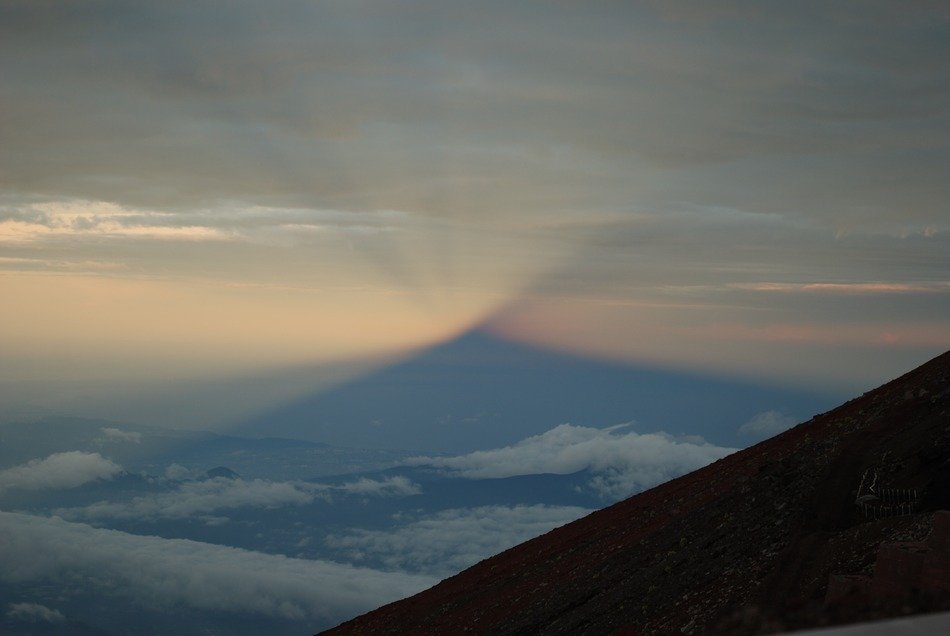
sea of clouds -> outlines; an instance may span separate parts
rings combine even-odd
[[[662,432],[643,434],[628,430],[628,425],[620,425],[601,429],[567,424],[562,424],[540,435],[530,437],[510,446],[451,457],[415,457],[407,461],[411,465],[443,468],[450,474],[469,479],[496,478],[545,473],[570,474],[585,470],[594,474],[588,485],[606,499],[619,499],[652,487],[729,455],[739,449],[712,445],[697,437],[678,438]]]
[[[400,572],[387,572],[326,561],[297,559],[188,540],[143,536],[66,521],[61,519],[0,511],[0,580],[9,584],[81,580],[86,591],[99,589],[106,594],[120,594],[149,609],[164,609],[182,605],[198,609],[258,614],[295,620],[308,619],[327,621],[340,620],[425,589],[437,581],[430,576]]]
[[[226,511],[251,508],[274,512],[261,532],[282,532],[279,508],[327,504],[346,497],[368,507],[381,498],[397,498],[423,494],[421,485],[404,475],[356,476],[333,483],[200,476],[173,463],[162,476],[145,477],[150,489],[131,497],[121,489],[99,502],[53,508],[50,516],[0,511],[0,583],[15,586],[58,585],[68,589],[71,582],[82,581],[83,592],[130,600],[156,612],[180,605],[195,610],[255,615],[325,626],[419,591],[487,557],[590,513],[588,508],[571,505],[465,505],[465,500],[448,509],[421,509],[409,504],[381,525],[362,527],[352,522],[320,531],[296,523],[294,531],[310,546],[321,546],[311,560],[184,539],[148,536],[100,527],[112,523],[194,519],[227,523]],[[433,468],[448,479],[491,479],[540,474],[572,474],[585,470],[584,485],[607,504],[718,460],[736,450],[710,444],[699,438],[634,432],[628,424],[600,429],[564,424],[512,445],[455,456],[415,457],[405,463],[411,468]],[[0,472],[0,497],[6,491],[64,491],[127,473],[122,466],[98,453],[71,451],[34,459]],[[10,619],[63,622],[62,613],[37,602],[10,604],[6,614]],[[137,443],[136,439],[118,429],[104,432],[113,441]],[[774,425],[774,416],[756,423]]]

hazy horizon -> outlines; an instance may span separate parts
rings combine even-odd
[[[252,2],[102,2],[85,3],[7,2],[0,9],[0,84],[4,105],[0,178],[0,288],[11,310],[0,315],[0,394],[8,408],[27,412],[51,401],[106,405],[120,393],[174,395],[176,386],[206,382],[220,386],[254,375],[292,375],[293,369],[407,355],[479,327],[515,341],[601,359],[850,392],[874,385],[950,348],[950,220],[947,213],[947,10],[937,2],[896,6],[667,3],[475,5],[288,2],[266,10]],[[260,389],[262,407],[289,397],[285,392]]]

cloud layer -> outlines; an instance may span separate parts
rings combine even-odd
[[[126,502],[101,501],[81,508],[62,508],[55,512],[68,519],[111,519],[152,521],[160,519],[180,519],[206,515],[225,510],[249,507],[258,508],[270,508],[307,505],[317,500],[331,501],[334,495],[370,497],[400,497],[421,493],[420,487],[404,477],[398,476],[382,480],[362,479],[337,485],[303,482],[280,482],[258,479],[251,480],[219,478],[178,483],[172,491],[136,497]]]
[[[65,621],[65,616],[57,610],[51,609],[43,605],[34,603],[10,603],[6,613],[7,617],[13,618],[21,621],[35,623],[61,623]]]
[[[697,439],[679,439],[664,433],[641,434],[634,432],[624,432],[624,425],[602,429],[562,424],[541,435],[530,437],[512,446],[451,457],[419,457],[410,459],[407,463],[443,468],[462,478],[495,478],[544,473],[567,474],[588,470],[596,474],[590,485],[604,497],[619,498],[633,494],[703,466],[738,450],[713,445]]]
[[[114,427],[103,427],[99,429],[103,434],[105,436],[104,441],[113,442],[123,442],[140,443],[142,437],[141,433],[133,431],[127,431]]]
[[[223,510],[246,507],[277,507],[287,505],[304,505],[312,502],[317,495],[288,482],[272,482],[258,479],[247,481],[239,479],[216,478],[208,480],[182,483],[174,491],[137,497],[128,502],[114,502],[102,501],[82,508],[57,510],[58,514],[68,518],[85,519],[100,519],[153,520],[163,518],[186,518]]]
[[[0,491],[7,489],[37,490],[74,488],[86,483],[102,479],[109,479],[122,472],[122,467],[96,453],[70,451],[51,455],[44,459],[34,459],[25,464],[0,471]]]
[[[399,497],[420,494],[422,491],[420,486],[403,476],[394,476],[379,480],[370,479],[365,477],[351,482],[345,482],[341,485],[328,488],[331,492],[335,490],[348,495],[371,496],[382,497],[395,496]]]
[[[379,571],[328,562],[301,560],[185,540],[170,540],[90,527],[57,519],[0,512],[0,580],[10,584],[60,580],[64,577],[81,577],[86,588],[107,595],[119,594],[151,609],[165,609],[183,605],[197,609],[256,614],[291,619],[340,620],[424,589],[436,581],[432,577]]]
[[[468,567],[481,560],[592,512],[583,508],[566,506],[520,505],[516,506],[488,506],[444,510],[434,514],[413,519],[411,513],[397,517],[395,527],[390,530],[372,530],[354,529],[343,534],[331,535],[326,540],[327,546],[340,552],[346,559],[356,563],[368,561],[381,562],[386,568],[419,572],[441,577],[448,576]]]

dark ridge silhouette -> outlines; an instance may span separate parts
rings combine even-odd
[[[950,521],[940,510],[950,507],[950,351],[898,379],[777,436],[489,558],[419,594],[385,606],[329,630],[332,634],[583,633],[766,633],[950,608]]]

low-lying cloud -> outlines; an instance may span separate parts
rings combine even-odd
[[[511,446],[452,457],[418,457],[408,460],[409,465],[424,465],[447,469],[459,477],[475,479],[508,477],[520,475],[552,473],[569,474],[584,470],[596,473],[589,485],[605,498],[616,498],[630,495],[706,465],[739,449],[716,446],[694,437],[679,439],[662,432],[643,434],[622,431],[625,425],[601,429],[563,424],[540,435],[527,438]]]
[[[186,540],[141,536],[46,517],[0,512],[0,581],[12,584],[81,578],[84,588],[106,595],[120,593],[145,607],[159,609],[183,605],[197,609],[258,614],[294,620],[338,621],[424,589],[436,582],[432,577],[379,571],[324,561],[303,560]]]
[[[101,427],[100,431],[104,436],[104,441],[140,443],[142,437],[141,433],[132,431],[127,431],[114,427]]]
[[[98,453],[90,453],[79,450],[53,454],[43,459],[34,459],[25,464],[0,471],[0,491],[9,489],[32,490],[65,489],[74,488],[90,482],[102,479],[110,479],[123,471],[121,466],[103,457]]]
[[[388,496],[407,496],[421,494],[422,490],[419,485],[402,476],[395,476],[381,480],[375,480],[367,478],[361,478],[353,482],[347,482],[333,489],[346,494],[383,497]]]
[[[129,501],[102,501],[80,508],[64,508],[56,511],[61,517],[76,520],[114,519],[148,521],[195,517],[225,510],[243,508],[271,508],[308,505],[317,500],[331,501],[334,494],[369,497],[393,497],[413,495],[421,492],[419,486],[405,477],[398,476],[382,480],[362,479],[337,485],[303,482],[278,482],[259,479],[247,480],[220,477],[206,480],[181,482],[172,491],[135,497]]]
[[[346,558],[354,562],[368,561],[381,563],[386,568],[417,572],[443,577],[456,573],[486,558],[592,512],[582,507],[533,505],[502,506],[498,505],[444,510],[432,515],[405,521],[391,530],[375,530],[353,529],[342,535],[332,535],[325,540],[327,546],[342,553]]]
[[[33,623],[51,623],[53,624],[65,622],[65,616],[57,610],[49,608],[43,605],[34,603],[10,603],[5,616],[19,621]]]
[[[237,479],[218,478],[208,480],[182,483],[174,491],[137,497],[127,502],[117,502],[101,501],[82,508],[62,509],[56,512],[64,517],[74,519],[118,519],[151,520],[163,518],[185,518],[221,510],[248,507],[272,508],[288,505],[303,505],[311,503],[317,495],[288,482],[274,482],[256,479],[248,481]]]

